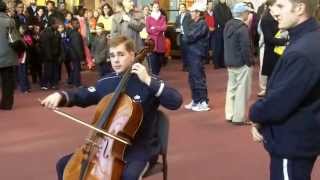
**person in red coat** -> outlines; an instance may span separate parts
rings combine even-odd
[[[208,52],[207,56],[205,60],[206,64],[209,64],[209,50],[211,49],[213,53],[213,45],[215,33],[216,27],[216,21],[213,10],[213,3],[212,1],[208,1],[207,6],[207,10],[204,15],[206,23],[207,23],[209,30],[209,41]],[[214,57],[212,55],[212,62],[213,64],[213,59]]]

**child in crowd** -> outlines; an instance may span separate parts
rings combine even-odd
[[[61,46],[62,51],[59,58],[59,72],[60,78],[59,78],[61,81],[61,74],[62,64],[64,64],[66,69],[67,75],[67,84],[70,85],[72,84],[71,75],[71,70],[70,53],[70,39],[67,33],[67,30],[68,32],[69,28],[67,28],[63,25],[62,24],[58,26],[58,32],[60,33],[61,39]]]
[[[102,77],[106,75],[106,74],[112,72],[112,68],[111,67],[110,62],[107,61],[108,55],[109,57],[108,45],[107,40],[108,42],[107,34],[104,29],[104,24],[102,23],[98,23],[96,26],[96,36],[93,42],[91,49],[92,54],[94,58],[94,61],[96,65],[100,77]]]
[[[30,86],[28,78],[28,70],[27,61],[29,61],[30,54],[29,53],[30,48],[32,48],[33,44],[32,35],[27,31],[27,27],[25,26],[20,26],[19,29],[19,31],[22,37],[24,43],[26,47],[26,49],[18,54],[19,65],[18,66],[18,82],[21,92],[25,93],[29,93],[30,91]]]

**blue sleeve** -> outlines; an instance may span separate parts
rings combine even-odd
[[[198,40],[207,35],[208,31],[208,28],[204,21],[201,22],[197,24],[198,25],[194,27],[196,28],[189,29],[189,30],[186,35],[186,38],[188,43],[192,43]]]
[[[309,60],[305,57],[301,55],[293,54],[288,55],[288,61],[284,62],[277,62],[282,66],[280,71],[272,72],[277,74],[275,77],[271,76],[271,83],[268,90],[265,98],[259,100],[252,105],[250,109],[249,116],[252,121],[256,123],[265,124],[269,124],[278,123],[286,120],[286,118],[295,111],[305,98],[311,90],[318,80],[318,74],[316,69]],[[286,60],[284,59],[279,61]]]
[[[63,92],[66,97],[66,106],[75,106],[86,107],[92,105],[98,104],[100,97],[96,89],[96,87],[92,86],[91,87],[85,88],[84,87],[76,89],[75,91],[71,91]]]
[[[159,100],[160,104],[166,108],[171,110],[175,110],[179,108],[181,106],[182,102],[182,95],[175,89],[168,86],[161,80],[155,77],[152,77],[150,87],[152,91]]]

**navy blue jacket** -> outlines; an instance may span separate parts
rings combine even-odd
[[[155,116],[159,105],[161,105],[168,109],[173,110],[178,109],[182,103],[182,97],[180,93],[174,89],[166,86],[164,82],[156,77],[152,76],[151,85],[149,86],[140,81],[136,75],[132,75],[127,83],[126,94],[132,98],[140,101],[143,109],[143,121],[140,127],[133,143],[127,150],[125,157],[126,160],[141,160],[148,161],[154,153],[156,145],[154,145],[155,141],[156,127]],[[80,88],[76,91],[63,92],[67,101],[65,106],[75,106],[86,107],[92,105],[96,105],[104,96],[114,92],[114,91],[121,79],[121,77],[115,73],[111,73],[98,80],[95,86],[87,88]]]
[[[187,42],[187,51],[190,55],[191,56],[205,57],[207,53],[207,49],[209,40],[209,30],[207,25],[204,19],[201,19],[196,22],[194,21],[193,20],[190,24],[190,26],[186,32],[184,37],[186,42]]]
[[[265,139],[264,143],[265,147],[270,154],[286,158],[317,156],[320,152],[320,89],[320,53],[319,49],[320,45],[320,36],[319,25],[313,17],[291,29],[289,29],[290,43],[282,56],[276,66],[268,84],[266,98],[257,101],[250,109],[250,118],[253,122],[262,124],[261,132]]]
[[[74,29],[69,29],[71,30],[67,30],[67,35],[69,39],[69,46],[68,51],[70,51],[66,54],[68,54],[68,59],[69,57],[71,61],[84,61],[85,57],[84,50],[83,41],[81,35],[78,31]]]
[[[242,21],[238,19],[230,19],[226,24],[224,30],[224,46],[225,52],[224,50],[225,64],[226,66],[241,67],[245,65],[250,66],[252,65],[252,60],[253,58],[251,52],[251,44],[249,35],[249,31],[247,25]]]

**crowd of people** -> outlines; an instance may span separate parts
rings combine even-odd
[[[102,4],[100,8],[93,10],[82,7],[75,12],[71,12],[66,9],[65,3],[60,3],[57,8],[54,1],[46,1],[46,6],[37,6],[35,0],[31,0],[29,5],[19,1],[8,1],[2,13],[14,20],[14,27],[20,34],[25,47],[17,52],[18,63],[15,68],[16,80],[19,88],[22,93],[29,93],[31,90],[29,79],[30,74],[32,83],[38,83],[41,90],[58,89],[62,78],[61,73],[62,66],[65,66],[67,77],[65,81],[70,87],[78,87],[82,85],[81,80],[81,69],[86,68],[91,69],[96,68],[100,77],[101,77],[113,71],[110,65],[108,47],[108,42],[110,38],[119,35],[126,35],[134,40],[137,52],[144,47],[143,40],[147,38],[153,39],[155,43],[155,47],[148,59],[147,63],[150,70],[154,74],[159,74],[160,68],[163,64],[166,57],[171,56],[167,53],[170,49],[170,40],[163,35],[167,28],[167,19],[162,12],[157,2],[144,7],[144,14],[134,8],[132,1],[126,0],[118,3],[114,10],[108,3]],[[145,37],[140,33],[144,29],[146,33]],[[12,92],[14,88],[10,88],[7,92]],[[15,82],[13,75],[10,81]]]
[[[309,180],[313,165],[320,151],[319,120],[319,63],[317,59],[320,55],[318,50],[320,39],[319,26],[313,16],[319,5],[318,0],[268,0],[261,5],[256,13],[251,2],[235,3],[230,9],[224,0],[218,2],[194,3],[188,11],[185,3],[181,3],[175,25],[175,29],[178,34],[177,38],[181,53],[181,70],[188,72],[188,81],[191,93],[191,101],[183,106],[187,109],[199,112],[210,110],[205,70],[204,65],[212,61],[214,68],[227,68],[228,78],[225,108],[225,120],[236,125],[249,125],[246,115],[248,100],[251,93],[252,67],[259,59],[260,69],[259,83],[261,90],[257,95],[261,97],[250,109],[249,118],[253,122],[252,131],[253,139],[264,144],[271,157],[271,180],[286,179]],[[130,68],[134,76],[130,77],[127,92],[133,99],[137,97],[143,106],[145,115],[142,129],[133,147],[125,154],[128,161],[122,179],[138,179],[153,157],[151,144],[147,147],[142,147],[141,142],[147,142],[151,139],[153,115],[160,104],[169,109],[178,109],[182,102],[182,97],[178,91],[165,85],[159,76],[166,57],[170,41],[165,35],[168,25],[168,20],[158,1],[154,1],[151,5],[145,6],[140,10],[135,7],[132,0],[123,0],[117,3],[114,9],[107,3],[102,4],[100,9],[92,10],[81,8],[75,14],[65,10],[65,4],[60,4],[56,9],[54,1],[47,1],[46,7],[36,7],[35,1],[31,0],[29,7],[20,2],[15,5],[0,3],[0,28],[10,27],[18,29],[25,45],[24,49],[17,52],[18,62],[14,61],[15,53],[5,41],[0,51],[8,51],[6,60],[0,61],[1,78],[6,87],[2,86],[3,95],[1,105],[1,109],[11,109],[13,104],[14,73],[17,73],[20,90],[25,93],[29,92],[28,72],[30,71],[33,83],[39,83],[41,90],[57,89],[61,78],[61,65],[65,65],[67,72],[67,84],[78,88],[74,91],[64,91],[53,93],[42,101],[43,105],[50,108],[61,106],[87,106],[97,104],[106,93],[113,92],[120,80],[119,76]],[[81,62],[85,62],[89,69],[95,65],[101,78],[96,85],[88,88],[81,86]],[[143,63],[134,63],[134,54],[144,48],[144,39],[151,39],[154,43],[154,48]],[[62,179],[63,170],[71,155],[60,160],[58,164],[58,174]],[[288,168],[292,172],[300,173],[288,173]],[[0,35],[5,38],[6,34]]]

